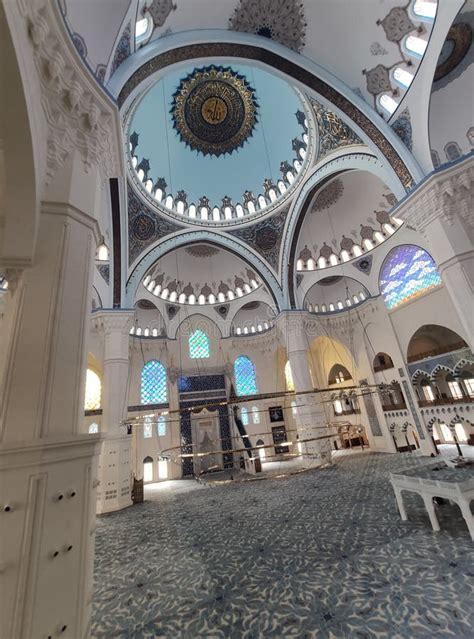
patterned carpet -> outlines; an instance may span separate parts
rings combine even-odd
[[[432,533],[427,515],[416,495],[405,497],[409,522],[401,523],[387,473],[431,462],[408,453],[395,455],[357,455],[341,458],[333,467],[284,478],[226,485],[173,495],[159,495],[160,501],[148,502],[98,519],[93,624],[93,638],[257,638],[261,637],[336,638],[473,638],[474,555],[466,526],[457,508],[447,505],[437,507],[442,532]]]

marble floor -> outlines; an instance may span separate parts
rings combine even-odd
[[[393,455],[365,454],[340,455],[333,467],[254,482],[205,487],[192,481],[174,482],[176,490],[157,488],[147,492],[147,502],[98,518],[92,636],[96,638],[257,638],[261,637],[420,639],[472,638],[474,623],[474,555],[467,528],[457,508],[448,504],[436,507],[442,531],[433,534],[426,512],[416,496],[407,494],[405,501],[410,521],[401,523],[387,473],[433,461],[410,453]]]

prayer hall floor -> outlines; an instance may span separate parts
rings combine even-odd
[[[474,556],[468,530],[458,508],[447,504],[436,507],[442,531],[434,534],[420,497],[404,493],[409,522],[401,522],[387,473],[429,463],[434,460],[408,453],[388,455],[367,453],[340,456],[332,467],[279,478],[206,488],[193,482],[180,481],[178,490],[153,489],[147,502],[98,518],[96,546],[92,636],[96,638],[257,638],[261,637],[330,638],[471,638],[474,625]]]

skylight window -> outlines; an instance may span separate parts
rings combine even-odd
[[[148,30],[149,21],[147,17],[141,19],[136,22],[135,31],[135,36],[137,40],[144,38]]]
[[[416,0],[414,4],[413,9],[415,15],[424,18],[429,18],[433,19],[435,17],[437,9],[437,2],[433,0]]]
[[[423,56],[426,50],[427,46],[427,41],[419,37],[410,35],[406,38],[405,45],[408,51],[417,55]]]
[[[391,97],[387,94],[383,94],[380,98],[380,104],[390,115],[394,113],[398,106],[398,103]]]
[[[395,81],[399,83],[402,87],[408,88],[413,80],[414,75],[401,67],[397,67],[394,71],[394,77]]]

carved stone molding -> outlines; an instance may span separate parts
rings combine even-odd
[[[434,219],[441,218],[451,226],[459,215],[467,227],[474,231],[473,189],[474,185],[474,158],[470,157],[463,162],[447,168],[443,171],[432,174],[418,189],[414,191],[405,199],[394,213],[397,217],[406,221],[417,230],[424,234],[427,227]]]
[[[95,331],[101,331],[105,333],[118,332],[128,336],[130,330],[132,326],[135,313],[133,310],[112,310],[108,311],[100,311],[95,313],[92,317],[92,326]]]
[[[123,175],[123,161],[121,149],[121,134],[118,110],[113,102],[92,79],[72,48],[64,30],[55,2],[38,0],[34,3],[20,0],[12,5],[11,11],[17,12],[18,18],[26,23],[26,27],[41,88],[41,102],[48,127],[47,142],[47,182],[51,181],[58,169],[73,150],[79,151],[87,169],[93,166],[97,167],[103,180]]]

